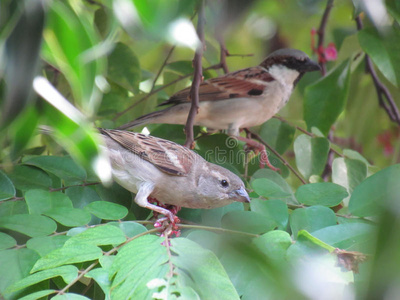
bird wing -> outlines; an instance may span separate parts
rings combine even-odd
[[[275,80],[264,68],[257,66],[230,73],[223,76],[207,80],[202,83],[199,88],[199,101],[212,101],[223,100],[231,98],[252,97],[261,95],[268,83]],[[170,99],[160,104],[159,106],[174,104],[174,105],[184,103],[190,102],[190,87],[182,90],[173,95]]]
[[[196,158],[195,153],[187,148],[173,142],[166,140],[133,132],[118,130],[113,130],[99,129],[102,134],[106,135],[126,149],[143,159],[151,163],[160,170],[171,175],[181,176],[185,176],[189,173],[193,163]]]

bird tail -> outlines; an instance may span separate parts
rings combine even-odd
[[[122,125],[116,128],[116,129],[123,130],[147,124],[156,123],[160,123],[158,119],[163,115],[164,110],[160,110],[160,111],[151,112],[151,113],[144,115],[132,121]]]

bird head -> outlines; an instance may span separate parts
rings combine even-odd
[[[235,201],[249,203],[250,199],[243,182],[239,177],[230,171],[217,165],[212,164],[208,164],[206,172],[201,172],[198,181],[198,192],[200,197],[207,202],[212,203],[212,207],[219,207]]]
[[[287,48],[283,48],[285,49],[280,49],[273,52],[259,65],[269,70],[273,66],[281,66],[299,72],[300,74],[306,72],[317,71],[321,69],[318,63],[310,59],[307,54],[299,50],[295,49]]]

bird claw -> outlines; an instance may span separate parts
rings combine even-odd
[[[271,170],[276,171],[280,171],[280,169],[273,166],[270,162],[268,158],[268,155],[265,149],[263,149],[260,154],[260,168],[264,168],[266,164]]]

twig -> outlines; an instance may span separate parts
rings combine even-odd
[[[289,168],[292,172],[303,184],[307,184],[307,181],[290,165],[288,161],[281,156],[278,152],[269,145],[257,134],[247,129],[245,130],[249,132],[250,132],[253,138],[260,142],[279,158],[283,164]]]
[[[196,51],[193,62],[194,68],[194,76],[190,92],[191,105],[187,120],[185,127],[186,141],[184,145],[189,148],[193,148],[194,138],[194,133],[193,128],[195,116],[197,115],[199,107],[199,89],[202,79],[202,59],[204,43],[204,21],[205,23],[204,14],[204,1],[202,0],[198,11],[198,19],[197,32],[199,39],[201,43]]]
[[[229,71],[226,61],[226,57],[229,56],[229,53],[225,45],[225,42],[223,38],[219,38],[220,50],[220,61],[221,67],[226,75]]]
[[[98,264],[99,264],[99,261],[97,261],[93,263],[79,274],[75,279],[68,284],[61,290],[57,292],[58,296],[63,294],[71,287],[83,277]],[[112,249],[103,255],[108,256],[120,249],[120,248],[133,240],[145,235],[155,232],[159,231],[156,227],[155,229],[150,230],[139,234],[126,240],[125,242]]]
[[[259,235],[250,233],[233,230],[223,228],[206,226],[200,225],[194,225],[178,224],[177,226],[180,228],[199,229],[211,231],[216,232],[220,232],[224,233],[233,234],[242,235],[250,237],[259,237]]]
[[[61,187],[62,188],[55,188],[55,189],[50,187],[49,190],[51,192],[62,191],[72,187],[83,186],[81,187],[95,185],[100,184],[100,182],[94,182],[92,183],[85,183],[73,185]]]
[[[324,41],[325,37],[325,33],[328,20],[331,9],[332,9],[334,0],[327,0],[327,5],[323,14],[319,28],[317,31],[318,37],[318,46],[317,48],[318,50],[323,48]],[[318,51],[318,52],[322,59],[322,62],[320,59],[321,72],[324,77],[326,73],[326,60],[324,51]]]
[[[154,90],[156,83],[164,68],[168,62],[168,61],[176,47],[175,45],[173,46],[172,46],[167,55],[164,61],[156,75],[154,80],[152,84],[152,86],[150,90],[150,93]]]
[[[400,115],[399,110],[391,94],[386,86],[380,81],[374,68],[370,57],[365,53],[365,59],[367,72],[370,73],[377,92],[379,104],[386,112],[390,119],[392,121],[400,125]],[[364,27],[361,19],[359,14],[355,19],[357,25],[357,29],[360,30]]]

